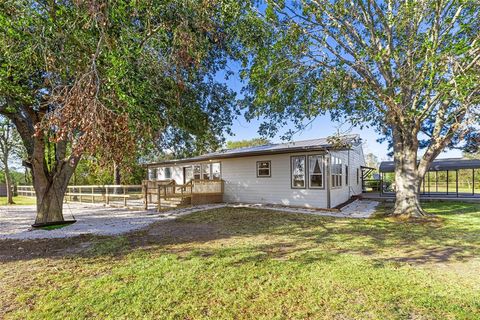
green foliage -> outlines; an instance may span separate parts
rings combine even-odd
[[[426,148],[425,158],[428,162],[450,143],[461,145],[471,131],[477,131],[468,124],[478,123],[478,109],[480,85],[479,60],[480,44],[478,33],[480,26],[480,4],[474,0],[441,2],[426,0],[412,2],[398,1],[328,0],[312,1],[296,0],[280,4],[276,1],[267,1],[266,16],[261,18],[265,31],[263,41],[251,43],[253,57],[243,74],[249,81],[249,95],[245,101],[248,119],[264,116],[267,120],[260,128],[263,134],[271,136],[291,120],[301,129],[304,122],[327,112],[336,120],[348,119],[353,124],[361,127],[372,126],[390,139],[396,127],[405,135],[404,140],[419,144],[419,148]]]
[[[31,185],[32,182],[30,173],[28,172],[22,172],[14,170],[11,170],[10,172],[12,183],[15,185]],[[5,183],[5,175],[3,170],[0,170],[0,183]]]
[[[114,184],[114,165],[107,166],[99,163],[99,161],[92,157],[81,159],[70,182],[73,185],[110,185]],[[145,168],[136,160],[129,163],[124,163],[120,169],[121,184],[141,184],[142,180],[145,179]]]
[[[58,129],[49,133],[48,138],[54,140],[66,138],[72,143],[72,150],[90,154],[100,160],[113,158],[119,162],[135,154],[128,149],[131,136],[141,151],[154,143],[161,148],[171,148],[190,150],[215,149],[223,142],[223,133],[228,132],[236,112],[236,94],[215,76],[224,70],[228,59],[239,59],[238,32],[251,9],[248,2],[239,3],[231,0],[207,1],[124,0],[99,4],[96,0],[52,2],[25,0],[6,0],[0,6],[0,113],[14,119],[19,126],[25,115],[31,123],[36,124],[46,119],[32,117],[32,110],[41,108],[39,115],[46,113],[54,117],[60,113]],[[28,150],[31,155],[34,141],[30,141],[32,126],[21,132]],[[123,116],[129,121],[126,129],[112,120]]]
[[[246,147],[255,146],[259,146],[268,144],[272,143],[267,139],[263,138],[253,138],[251,139],[242,140],[236,141],[227,141],[226,144],[226,148],[229,149],[233,149]]]

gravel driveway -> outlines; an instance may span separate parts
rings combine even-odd
[[[115,235],[141,229],[156,221],[173,219],[177,217],[195,212],[227,206],[236,207],[259,208],[287,212],[302,213],[343,218],[368,218],[374,213],[378,202],[372,201],[361,201],[357,200],[344,207],[340,212],[322,211],[310,209],[292,208],[264,205],[240,204],[219,204],[205,205],[167,211],[158,214],[155,210],[146,211],[142,210],[137,211],[126,209],[107,207],[100,204],[64,204],[64,218],[69,220],[75,217],[77,222],[59,229],[51,230],[32,229],[31,225],[35,219],[35,206],[0,206],[0,239],[32,239],[73,237],[86,234],[107,235]]]
[[[194,212],[217,207],[224,205],[209,205],[186,209],[181,209],[160,213],[153,210],[147,211],[135,211],[126,209],[107,207],[97,204],[73,204],[69,203],[64,205],[64,216],[67,221],[75,217],[77,222],[59,229],[51,230],[32,229],[31,226],[35,219],[35,206],[0,206],[0,239],[26,239],[59,238],[72,237],[84,234],[109,235],[115,235],[137,230],[143,228],[156,221],[172,219],[176,217]]]

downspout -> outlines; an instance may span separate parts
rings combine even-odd
[[[330,209],[331,207],[331,191],[330,187],[331,175],[330,165],[331,161],[331,155],[328,149],[325,149],[326,153],[329,156],[325,157],[326,173],[326,181],[327,201],[327,208]]]

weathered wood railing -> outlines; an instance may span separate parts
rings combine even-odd
[[[174,180],[159,180],[155,181],[147,180],[144,181],[144,198],[145,209],[149,203],[155,203],[159,211],[162,207],[162,202],[169,201],[173,199],[178,199],[182,204],[186,199],[191,205],[210,203],[217,203],[223,201],[224,184],[224,180],[206,180],[194,179],[185,184],[176,184]]]
[[[176,184],[174,180],[165,180],[157,181],[145,180],[142,185],[74,185],[68,186],[65,195],[65,202],[102,203],[109,205],[120,205],[124,206],[149,208],[149,204],[155,204],[158,209],[162,209],[162,201],[168,201],[174,199],[180,200],[181,203],[187,202],[192,205],[223,202],[224,180],[202,180],[196,179],[184,184]],[[23,196],[35,197],[35,191],[33,186],[17,186],[17,194]]]
[[[116,204],[126,206],[133,205],[142,207],[143,201],[143,185],[72,185],[67,187],[67,190],[64,198],[65,202],[73,202],[104,203],[108,205],[114,205]],[[36,194],[33,186],[17,186],[17,194],[22,196],[35,197]]]

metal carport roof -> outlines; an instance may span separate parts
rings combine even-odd
[[[480,168],[480,159],[451,158],[447,158],[445,159],[440,159],[434,160],[430,166],[429,171],[442,171],[462,169],[475,169]],[[382,161],[379,167],[379,172],[394,172],[395,166],[393,161]]]

